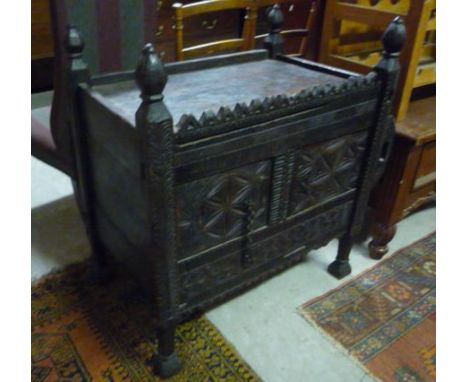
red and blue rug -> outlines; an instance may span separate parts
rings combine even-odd
[[[435,381],[436,373],[436,234],[432,233],[428,236],[388,257],[373,268],[363,273],[344,285],[304,304],[299,309],[302,315],[312,324],[324,332],[349,353],[351,357],[358,361],[375,377],[383,381],[408,382]]]
[[[121,274],[105,286],[96,285],[90,276],[91,267],[89,260],[53,274],[33,285],[31,293],[32,315],[32,359],[31,382],[150,382],[159,381],[152,371],[152,359],[157,349],[154,333],[154,323],[147,302],[134,282]],[[176,333],[176,348],[184,366],[181,372],[168,380],[180,382],[213,382],[217,381],[254,382],[259,380],[253,371],[240,357],[232,346],[205,317],[201,316],[178,326]]]

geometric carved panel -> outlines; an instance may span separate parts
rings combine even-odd
[[[252,267],[254,268],[271,261],[275,263],[272,267],[279,266],[285,260],[285,256],[296,251],[303,246],[315,248],[324,245],[346,228],[349,219],[353,201],[349,201],[312,217],[300,223],[296,224],[261,242],[252,243]],[[239,254],[235,252],[218,258],[213,261],[207,261],[182,275],[181,293],[184,299],[195,300],[202,294],[223,290],[224,286],[242,275],[245,270],[241,265]]]
[[[253,218],[252,228],[257,228],[266,224],[267,207],[269,201],[271,174],[271,161],[268,160],[249,165],[220,174],[186,183],[176,187],[177,199],[176,214],[177,218],[179,251],[184,251],[181,257],[198,252],[230,239],[243,235],[246,226],[247,204],[252,208]]]
[[[311,207],[317,206],[351,189],[355,188],[361,165],[367,141],[367,132],[360,132],[342,137],[323,143],[306,146],[299,150],[296,157],[296,167],[292,182],[289,213],[294,214]]]

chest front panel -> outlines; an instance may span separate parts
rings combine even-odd
[[[296,152],[295,170],[292,180],[289,204],[289,215],[297,214],[304,210],[324,203],[355,188],[357,181],[367,141],[368,132],[351,134],[323,143],[304,146]]]
[[[176,188],[177,198],[177,205],[176,210],[179,239],[178,243],[179,251],[179,257],[183,258],[190,255],[225,242],[243,234],[246,227],[246,217],[248,205],[254,211],[253,222],[250,228],[257,229],[266,225],[270,194],[271,172],[271,161],[265,160],[253,164],[244,166],[219,174],[180,185]]]
[[[334,199],[349,198],[355,190],[368,137],[367,131],[361,131],[321,142],[296,148],[276,157],[264,159],[210,176],[190,181],[176,186],[176,205],[178,257],[181,260],[194,257],[202,258],[206,255],[211,258],[213,252],[219,252],[222,257],[227,251],[220,248],[235,240],[243,241],[249,232],[266,232],[288,219],[299,217],[305,213],[314,215],[315,210],[322,212],[336,205]]]

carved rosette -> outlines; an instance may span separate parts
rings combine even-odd
[[[298,152],[296,170],[292,185],[290,208],[290,214],[297,213],[307,208],[319,205],[333,198],[357,187],[357,181],[368,136],[367,132],[360,132],[335,139],[328,142],[304,147]]]
[[[179,243],[179,256],[183,257],[186,253],[192,254],[244,234],[247,215],[251,220],[249,229],[256,229],[266,224],[266,216],[268,205],[271,166],[270,161],[261,161],[261,162],[245,166],[217,175],[196,180],[177,186],[177,220]]]

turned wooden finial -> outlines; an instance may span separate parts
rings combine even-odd
[[[382,41],[384,48],[386,54],[391,55],[398,55],[402,49],[406,38],[406,30],[405,25],[403,19],[398,15],[389,25],[384,33],[382,37]]]
[[[270,25],[270,32],[264,41],[264,46],[269,52],[270,57],[273,58],[277,55],[283,53],[283,38],[280,32],[284,19],[284,17],[279,4],[276,4],[268,10],[267,18]]]
[[[152,44],[148,42],[143,49],[136,70],[136,82],[141,91],[141,97],[145,100],[157,101],[163,98],[162,93],[167,81],[167,75],[165,71],[164,66],[156,53]]]
[[[279,33],[284,21],[284,17],[279,4],[274,4],[269,10],[267,16],[268,21],[270,25],[270,31]]]
[[[82,56],[82,52],[83,52],[85,45],[84,41],[80,32],[76,27],[71,25],[72,26],[68,26],[68,30],[66,44],[67,51],[70,56],[74,58],[78,58]]]
[[[79,83],[90,83],[90,75],[87,64],[83,59],[83,52],[85,45],[83,38],[80,31],[74,26],[70,25],[67,29],[67,34],[65,40],[65,48],[68,55],[69,64],[68,70],[71,74],[70,80],[76,84]]]

